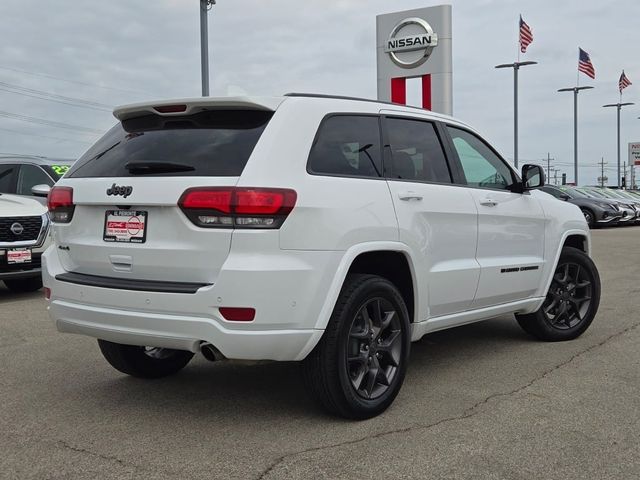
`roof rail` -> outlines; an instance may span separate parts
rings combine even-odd
[[[397,107],[404,107],[413,109],[423,113],[427,113],[442,117],[449,117],[446,115],[422,108],[414,106],[373,99],[357,97],[325,94],[292,92],[284,94],[285,97],[319,98],[329,99],[346,100],[368,102],[394,106]]]

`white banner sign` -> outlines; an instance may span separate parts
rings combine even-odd
[[[629,143],[629,164],[632,165],[639,166],[640,164],[640,142],[635,142],[633,143]]]

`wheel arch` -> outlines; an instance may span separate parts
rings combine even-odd
[[[409,311],[411,324],[418,320],[419,304],[420,300],[417,294],[417,284],[416,271],[410,250],[407,245],[399,242],[370,242],[352,247],[345,252],[328,291],[325,302],[320,312],[315,328],[320,329],[325,329],[334,308],[347,275],[351,273],[364,273],[380,275],[395,284],[402,295]]]
[[[546,270],[546,274],[544,277],[543,287],[538,293],[538,295],[541,299],[534,311],[540,307],[544,301],[551,283],[554,273],[559,261],[562,250],[566,247],[571,247],[576,248],[591,256],[591,246],[590,235],[588,231],[575,229],[571,229],[564,232],[559,243],[557,245],[555,254],[550,260],[552,260]]]

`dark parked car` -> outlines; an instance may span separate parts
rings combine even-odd
[[[34,192],[33,186],[53,186],[73,164],[73,160],[67,159],[56,159],[34,156],[6,155],[0,157],[0,193],[12,194],[31,197],[37,199],[42,203],[46,203],[47,188],[41,188]]]
[[[616,202],[603,199],[590,198],[579,190],[568,187],[557,187],[546,185],[539,189],[561,200],[569,202],[574,204],[580,208],[590,228],[594,227],[597,225],[603,225],[607,224],[612,225],[617,223],[622,214]]]

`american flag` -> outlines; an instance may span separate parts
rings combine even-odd
[[[583,73],[590,77],[590,78],[595,79],[595,70],[593,65],[587,52],[580,48],[579,49],[579,54],[578,71]]]
[[[521,53],[525,53],[527,48],[533,41],[533,34],[529,26],[522,18],[520,15],[519,26],[519,37],[520,49]]]
[[[627,87],[631,85],[632,85],[632,83],[626,76],[623,70],[619,80],[619,90],[622,94],[622,90]]]

